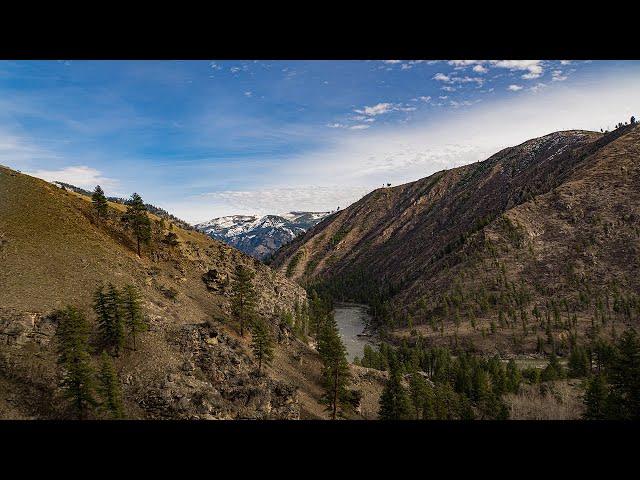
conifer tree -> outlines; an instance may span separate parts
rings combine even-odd
[[[147,330],[147,326],[142,311],[139,291],[134,285],[128,284],[123,288],[122,297],[122,307],[126,329],[133,342],[133,351],[137,350],[136,340],[137,334]]]
[[[348,387],[350,380],[350,371],[345,348],[340,337],[335,319],[328,317],[322,325],[318,340],[318,351],[321,357],[323,363],[322,374],[323,385],[325,392],[322,398],[322,402],[326,405],[332,419],[335,420],[339,415],[343,415],[349,402],[349,394]]]
[[[127,203],[127,210],[123,217],[123,220],[127,228],[131,229],[136,239],[137,245],[137,253],[140,258],[141,255],[141,243],[148,244],[151,238],[151,223],[147,214],[147,210],[141,197],[135,192]]]
[[[428,407],[429,397],[428,385],[425,379],[418,372],[414,372],[411,376],[410,383],[410,397],[415,413],[415,419],[420,421],[421,416]]]
[[[587,380],[584,398],[585,411],[583,415],[585,419],[592,420],[601,420],[607,418],[607,405],[608,389],[605,381],[603,375],[594,375],[591,379]]]
[[[258,362],[258,372],[261,372],[263,364],[270,365],[273,358],[273,340],[267,326],[263,319],[255,319],[251,328],[252,340],[251,347],[255,357]]]
[[[244,329],[245,325],[252,321],[255,316],[256,293],[252,281],[255,274],[246,267],[240,264],[236,268],[236,274],[231,286],[232,290],[232,296],[231,305],[233,314],[239,322],[240,326],[240,334],[244,337]]]
[[[611,386],[610,402],[613,417],[617,419],[634,420],[640,419],[640,340],[634,329],[625,331],[621,334],[615,346],[615,352],[608,371],[608,379]]]
[[[103,400],[102,405],[103,410],[115,419],[120,419],[124,417],[124,409],[122,401],[122,396],[118,376],[111,358],[104,350],[102,353],[100,371],[98,377],[99,385],[98,390]]]
[[[389,378],[385,386],[380,399],[379,419],[384,420],[399,420],[408,419],[410,415],[410,406],[407,394],[401,382],[401,376],[397,365],[392,365]]]
[[[541,378],[544,381],[551,381],[563,378],[564,376],[564,370],[557,357],[553,350],[550,356],[549,364],[545,368],[542,373]]]
[[[124,331],[122,302],[120,294],[115,286],[109,284],[105,292],[103,287],[99,288],[94,295],[94,309],[98,317],[98,329],[103,347],[109,350],[115,355],[119,355],[120,350],[123,345],[124,339]]]
[[[108,204],[107,199],[101,187],[97,185],[92,195],[92,203],[97,212],[99,216],[103,218],[107,216],[108,212]]]
[[[570,353],[568,361],[569,372],[569,376],[577,378],[586,376],[589,372],[590,368],[588,357],[585,349],[575,344]]]
[[[510,359],[507,365],[506,372],[506,381],[507,391],[517,394],[519,389],[522,377],[521,373],[518,369],[516,364],[514,360]]]
[[[58,362],[63,371],[61,386],[66,397],[71,400],[79,419],[84,419],[90,408],[95,406],[93,372],[89,350],[89,341],[90,327],[84,315],[74,307],[68,306],[66,308],[53,314],[58,321],[58,327],[56,331],[57,343]]]

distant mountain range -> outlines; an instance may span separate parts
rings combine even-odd
[[[215,218],[207,222],[195,225],[196,229],[205,233],[211,237],[222,241],[258,259],[263,260],[269,257],[283,245],[288,243],[299,235],[314,226],[332,212],[289,212],[285,214],[260,216],[250,215],[237,215]]]

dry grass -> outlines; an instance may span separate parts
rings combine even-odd
[[[580,419],[584,408],[581,399],[582,390],[578,381],[572,380],[568,381],[564,380],[555,382],[549,382],[539,385],[523,385],[517,395],[509,394],[504,398],[510,407],[510,418],[517,420],[573,420]]]
[[[236,338],[234,322],[229,321],[229,297],[226,291],[209,292],[200,277],[210,269],[216,269],[223,277],[232,273],[239,262],[256,270],[255,284],[260,296],[259,311],[271,319],[275,306],[291,309],[296,300],[300,301],[306,296],[303,289],[250,257],[201,233],[172,227],[180,242],[174,249],[155,242],[155,255],[145,248],[142,259],[137,257],[133,242],[116,217],[107,222],[92,221],[92,205],[83,197],[37,179],[0,166],[0,329],[8,320],[2,312],[29,312],[42,316],[67,304],[78,306],[92,320],[92,294],[99,284],[110,281],[119,286],[129,283],[139,286],[145,300],[145,309],[151,328],[140,340],[139,350],[135,355],[128,353],[116,363],[122,378],[132,376],[151,386],[157,385],[169,372],[179,372],[186,358],[169,345],[172,335],[184,324],[200,324],[214,318],[222,320],[221,327],[232,337]],[[283,345],[277,347],[279,359],[271,370],[272,378],[295,384],[302,390],[303,408],[309,411],[308,416],[317,418],[317,389],[313,388],[318,367],[317,355],[305,355],[306,366],[301,368],[292,357],[299,345]],[[20,363],[25,371],[28,362],[36,362],[38,368],[55,373],[55,361],[49,353],[51,345],[38,346],[36,354],[28,354],[23,346],[0,344],[0,353]],[[28,415],[12,406],[25,404],[26,396],[8,376],[0,375],[0,416],[13,418]],[[144,418],[145,413],[132,404],[127,408],[136,418]],[[248,337],[238,341],[249,360]],[[177,292],[173,299],[166,296],[168,290]],[[112,208],[122,211],[123,205],[111,204]]]

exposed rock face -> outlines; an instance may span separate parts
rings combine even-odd
[[[181,362],[174,371],[164,372],[160,377],[147,384],[134,377],[126,379],[126,387],[130,394],[149,418],[188,419],[230,419],[241,418],[264,419],[299,419],[299,407],[295,387],[269,378],[256,372],[239,342],[212,325],[206,324],[184,325],[177,331],[170,334],[168,340]]]
[[[30,342],[40,345],[48,345],[55,332],[56,326],[50,317],[43,317],[41,313],[23,312],[19,312],[6,309],[0,308],[0,344],[18,346],[22,346]]]

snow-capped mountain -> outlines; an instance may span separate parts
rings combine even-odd
[[[242,251],[259,259],[263,259],[274,253],[280,247],[318,223],[332,212],[290,212],[280,215],[267,215],[262,217],[254,215],[237,215],[215,218],[207,222],[195,225],[195,228]]]

